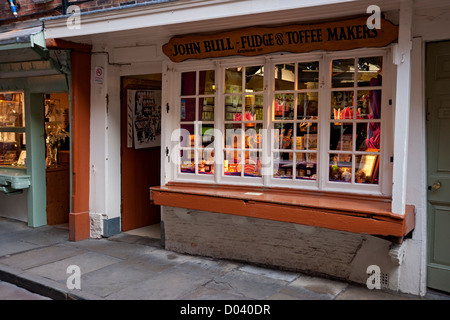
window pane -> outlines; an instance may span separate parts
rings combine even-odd
[[[25,137],[25,133],[5,132],[0,132],[0,165],[15,165],[13,166],[19,165],[24,166],[26,162],[20,163],[19,158],[21,155],[21,151],[25,149],[24,141]]]
[[[316,62],[298,63],[298,89],[318,89],[319,73],[319,62],[315,61]]]
[[[381,113],[381,90],[365,90],[363,91],[358,91],[357,103],[358,107],[358,118],[367,119],[380,119]]]
[[[201,116],[201,120],[206,121],[214,121],[214,97],[209,97],[205,98],[199,98],[199,113]]]
[[[355,182],[358,183],[374,184],[378,184],[378,155],[371,155],[356,155],[355,157],[356,163]]]
[[[205,148],[214,148],[214,124],[201,124],[199,127],[200,132],[201,136],[200,142],[202,147]]]
[[[259,92],[263,91],[264,85],[264,66],[254,66],[250,67],[246,67],[245,91],[248,92]]]
[[[181,89],[181,95],[195,95],[196,91],[196,73],[197,72],[194,71],[190,72],[186,72],[182,73],[181,78],[182,78]]]
[[[304,153],[296,152],[296,178],[304,180],[316,180],[317,178],[316,174],[317,162],[317,153]]]
[[[333,91],[331,94],[331,119],[353,119],[353,105],[354,91]]]
[[[358,58],[358,87],[371,86],[382,86],[382,57],[369,57],[367,58]]]
[[[225,70],[225,93],[241,93],[242,91],[242,68],[229,68]]]
[[[380,150],[380,123],[370,122],[372,123],[358,123],[356,129],[356,151],[374,151],[376,152]]]
[[[180,167],[180,171],[183,173],[195,173],[195,161],[194,150],[190,149],[183,149],[181,150],[180,151],[180,161],[181,159]]]
[[[292,120],[294,117],[294,94],[275,94],[274,115],[275,120]]]
[[[240,96],[226,96],[225,99],[225,120],[228,121],[242,121],[242,96],[238,95]]]
[[[352,179],[352,154],[330,154],[329,171],[329,180],[332,181],[346,182],[350,183]]]
[[[337,60],[332,60],[332,88],[350,87],[354,87],[354,67],[355,59],[341,59]]]
[[[245,155],[244,176],[255,177],[261,177],[261,163],[260,152],[254,151],[247,151],[246,150]]]
[[[293,134],[293,124],[291,123],[275,123],[274,126],[274,149],[292,149]]]
[[[194,124],[183,124],[181,125],[180,126],[180,146],[183,147],[194,147],[194,137],[195,139],[194,130]]]
[[[198,162],[199,160],[198,167],[198,173],[201,174],[213,174],[214,172],[214,149],[203,149],[198,151]]]
[[[0,96],[0,127],[25,127],[24,120],[24,111],[22,97],[22,93],[2,93]]]
[[[262,131],[263,125],[262,123],[258,123],[254,125],[246,125],[245,134],[245,148],[250,149],[261,149],[262,147]]]
[[[275,90],[293,90],[296,88],[294,87],[295,81],[295,64],[279,64],[275,66]]]
[[[180,108],[180,120],[183,121],[195,121],[196,119],[195,113],[196,103],[196,99],[194,98],[183,98],[181,99]]]
[[[199,94],[214,94],[215,90],[215,71],[213,70],[210,70],[206,71],[200,71],[199,74]]]
[[[309,123],[306,122],[297,124],[296,141],[296,150],[317,150],[318,141],[318,137],[317,133],[318,127],[317,123]]]
[[[242,120],[246,121],[257,120],[263,120],[263,95],[246,95],[245,98],[245,112],[244,117]]]
[[[224,151],[224,175],[233,176],[241,176],[241,161],[242,151],[240,150],[228,150]]]
[[[330,123],[330,150],[352,151],[353,141],[353,134],[352,132],[353,128],[353,124],[335,123]]]
[[[225,143],[224,141],[225,148],[242,148],[242,129],[241,124],[225,124]]]
[[[297,103],[297,119],[317,119],[318,117],[318,93],[316,92],[311,92],[309,93],[300,93],[298,94]]]
[[[293,153],[285,152],[275,152],[273,158],[273,176],[276,178],[287,178],[292,179],[293,155]]]

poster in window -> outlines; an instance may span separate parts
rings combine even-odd
[[[155,147],[161,145],[161,90],[128,90],[127,95],[128,108],[127,109],[127,147],[131,148],[133,144],[135,149]]]

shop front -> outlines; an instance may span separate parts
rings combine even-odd
[[[143,225],[161,221],[161,240],[167,250],[249,262],[260,265],[344,279],[366,285],[373,266],[378,268],[381,288],[423,295],[429,286],[446,283],[448,259],[445,243],[446,208],[440,200],[426,200],[438,192],[446,192],[444,179],[432,176],[440,185],[427,182],[427,149],[425,89],[426,51],[429,42],[450,39],[440,12],[450,12],[448,5],[439,1],[423,2],[400,1],[379,4],[383,14],[380,29],[369,28],[366,2],[336,3],[320,6],[286,1],[280,9],[266,3],[260,11],[249,5],[253,1],[240,1],[242,13],[236,16],[227,1],[205,4],[200,0],[188,8],[176,2],[132,7],[118,11],[91,13],[81,17],[82,31],[64,30],[64,21],[46,20],[47,37],[89,44],[93,47],[91,77],[90,203],[91,237],[105,237]],[[160,145],[139,146],[138,142],[148,141],[154,126],[148,126],[153,115],[160,116]],[[440,240],[430,249],[427,215],[433,212],[433,227]],[[145,105],[158,90],[162,96],[159,111]],[[141,220],[135,212],[146,212],[157,219]],[[128,194],[138,194],[136,185],[151,202]],[[95,70],[105,71],[101,79],[95,77]],[[446,113],[437,107],[437,114],[446,120]],[[101,23],[98,18],[108,14],[108,23]],[[160,174],[147,173],[156,166]],[[439,50],[435,58],[444,63]],[[426,256],[431,252],[437,252],[432,259]],[[138,202],[149,211],[134,206]],[[444,80],[442,75],[431,81]]]
[[[54,48],[46,43],[42,23],[34,21],[14,24],[3,27],[0,42],[0,170],[0,216],[27,222],[30,227],[38,227],[44,225],[59,225],[68,223],[71,210],[72,154],[72,99],[73,86],[71,70],[73,54],[69,48]]]
[[[410,237],[415,225],[415,207],[406,204],[400,212],[394,212],[392,191],[394,142],[394,111],[392,106],[396,89],[396,69],[393,56],[398,38],[398,27],[386,20],[381,21],[382,29],[368,29],[366,17],[300,25],[286,25],[279,27],[250,27],[213,34],[172,37],[162,50],[174,63],[170,66],[173,71],[172,94],[168,103],[174,110],[170,117],[170,162],[168,166],[171,178],[164,186],[151,188],[151,197],[154,203],[162,206],[166,249],[240,260],[292,270],[322,274],[363,282],[367,279],[367,266],[378,265],[392,280],[383,284],[393,290],[398,283],[394,275],[404,239]],[[365,256],[371,249],[386,253],[367,260]]]
[[[42,24],[30,22],[20,26],[15,24],[3,27],[0,51],[0,103],[1,109],[0,114],[1,120],[0,131],[1,137],[0,160],[1,171],[0,182],[2,191],[0,195],[1,209],[1,215],[27,222],[29,226],[35,227],[47,224],[47,212],[46,171],[47,163],[53,167],[57,166],[57,156],[49,153],[57,147],[50,147],[51,135],[64,131],[64,111],[68,115],[69,108],[68,91],[69,91],[67,74],[61,71],[61,68],[69,66],[70,62],[65,51],[57,52],[51,52],[46,48]],[[54,104],[57,100],[50,100],[50,93],[58,94],[58,107],[51,110],[47,107]],[[47,131],[45,127],[45,112],[54,121],[46,123]],[[70,201],[67,193],[66,201]]]

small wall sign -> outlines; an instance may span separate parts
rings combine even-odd
[[[94,69],[94,83],[103,84],[104,74],[104,68],[99,66],[96,66]]]

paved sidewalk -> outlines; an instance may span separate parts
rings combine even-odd
[[[107,239],[89,239],[77,242],[68,241],[68,230],[60,227],[47,226],[36,228],[30,228],[23,223],[0,217],[0,280],[11,283],[52,299],[125,300],[302,300],[403,300],[448,299],[448,296],[433,295],[422,297],[368,289],[362,286],[295,273],[268,269],[237,262],[185,255],[164,250],[160,245],[159,240],[122,233]],[[75,271],[67,272],[69,266],[78,266],[80,273],[80,289],[69,289],[77,284]]]

